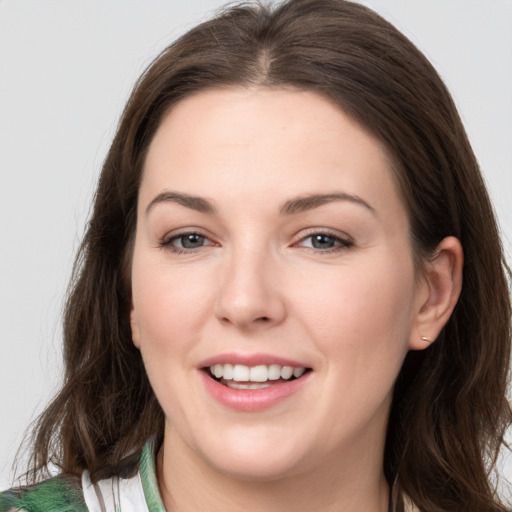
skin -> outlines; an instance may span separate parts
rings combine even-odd
[[[384,441],[393,385],[408,350],[429,347],[422,335],[435,339],[454,307],[460,289],[462,252],[456,239],[443,239],[436,257],[421,274],[414,267],[409,234],[409,220],[391,171],[390,159],[380,143],[334,105],[315,93],[280,89],[225,89],[205,91],[178,103],[164,119],[149,148],[139,194],[138,217],[133,258],[131,323],[134,343],[140,349],[151,383],[166,416],[164,443],[157,460],[160,489],[167,509],[175,511],[336,511],[379,511],[387,510],[389,490],[382,471]],[[205,388],[200,362],[224,353],[269,355],[291,358],[312,369],[305,384],[297,392],[272,407],[253,412],[233,410],[216,402]],[[313,194],[347,194],[292,213],[281,212],[285,203]],[[215,211],[198,211],[197,205],[178,200],[169,192],[204,198]],[[183,248],[183,232],[201,234],[196,249]],[[325,234],[324,245],[314,247],[313,234]]]

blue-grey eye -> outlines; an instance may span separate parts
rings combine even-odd
[[[334,247],[339,244],[339,240],[335,237],[324,234],[317,234],[311,236],[311,246],[316,249],[329,249]]]
[[[353,242],[351,240],[334,235],[327,232],[322,232],[320,231],[304,237],[297,245],[301,247],[306,247],[321,252],[329,252],[347,249],[353,246]]]
[[[197,233],[191,233],[183,235],[176,238],[177,243],[179,241],[178,245],[186,249],[194,249],[205,245],[205,236],[201,235]]]

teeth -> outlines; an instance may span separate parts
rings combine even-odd
[[[294,367],[287,366],[283,366],[283,367],[281,370],[281,377],[284,379],[288,379],[292,377],[294,369],[292,368]]]
[[[223,366],[220,364],[215,364],[217,365],[213,366],[213,372],[212,370],[213,375],[217,378],[221,378],[223,375]]]
[[[268,370],[266,366],[264,365],[258,365],[260,366],[251,367],[249,373],[249,378],[248,380],[252,382],[266,382],[268,379]]]
[[[271,380],[277,380],[281,378],[281,366],[276,364],[275,364],[268,366],[268,379]]]
[[[252,389],[262,389],[270,386],[270,384],[266,383],[242,383],[234,381],[230,381],[226,383],[227,386],[234,389],[245,389],[243,390]]]
[[[293,372],[293,376],[296,378],[298,378],[304,374],[305,370],[305,368],[294,368]]]
[[[240,365],[236,365],[234,366],[233,375],[233,380],[240,382],[245,382],[249,381],[250,373],[250,368],[246,366]]]
[[[223,378],[227,380],[232,380],[234,377],[234,369],[233,365],[229,364],[224,364],[226,365],[221,365],[219,366],[223,366]]]
[[[269,365],[259,365],[251,367],[243,365],[220,364],[216,364],[210,367],[210,373],[218,379],[233,381],[237,383],[264,383],[268,381],[273,381],[281,379],[288,380],[293,377],[298,378],[305,374],[306,368],[300,367],[283,366],[275,364]],[[242,384],[235,384],[231,381],[230,386],[239,389],[257,389],[268,386],[261,386]]]

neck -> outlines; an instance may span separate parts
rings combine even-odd
[[[336,469],[327,461],[320,466],[310,468],[306,471],[268,480],[250,480],[227,474],[208,464],[187,446],[166,435],[166,439],[158,455],[157,470],[160,491],[167,512],[240,512],[281,512],[288,509],[297,512],[370,512],[387,512],[389,504],[389,488],[382,471],[382,447],[367,447],[358,459],[347,457],[352,463],[344,465],[337,463]],[[343,460],[338,453],[334,460]]]

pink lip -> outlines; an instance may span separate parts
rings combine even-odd
[[[247,366],[267,365],[276,364],[283,366],[301,367],[308,368],[308,365],[297,361],[268,354],[245,354],[227,353],[225,354],[221,354],[207,359],[200,363],[199,367],[204,368],[212,366],[216,364],[239,364]]]
[[[233,389],[222,384],[216,380],[210,377],[207,371],[198,371],[208,392],[218,403],[230,409],[241,412],[255,412],[270,408],[285,400],[297,392],[308,382],[310,377],[313,372],[307,372],[300,378],[284,382],[280,381],[276,382],[265,388],[247,390]]]

